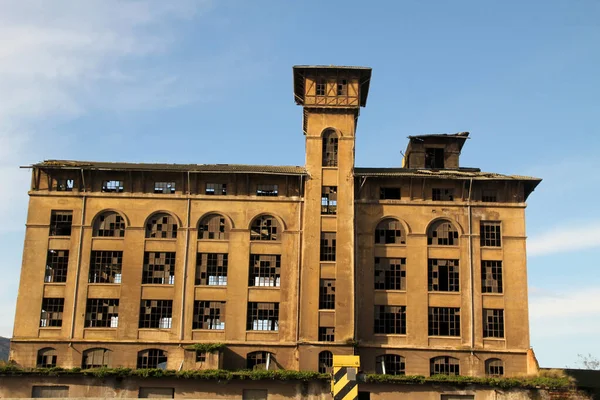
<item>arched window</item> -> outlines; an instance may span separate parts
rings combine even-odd
[[[322,146],[322,166],[329,167],[338,167],[338,138],[336,132],[332,130],[328,130],[323,133]]]
[[[318,369],[319,373],[330,373],[332,372],[333,360],[333,355],[331,351],[323,351],[319,353],[319,367]]]
[[[428,241],[428,245],[453,246],[458,244],[458,232],[454,225],[448,221],[444,220],[440,220],[433,223],[430,227],[427,234]]]
[[[37,362],[36,366],[39,368],[51,368],[57,366],[57,351],[53,348],[43,348],[38,351],[37,358]]]
[[[252,221],[251,228],[251,233],[250,240],[276,241],[280,240],[279,233],[279,225],[277,219],[269,215],[263,215],[256,218]]]
[[[216,214],[211,214],[206,216],[200,221],[198,229],[198,239],[200,240],[204,239],[215,240],[227,240],[230,228],[229,224],[226,218],[220,215]]]
[[[502,360],[497,358],[490,358],[485,361],[485,369],[486,375],[493,376],[503,376],[504,374],[504,364]]]
[[[399,355],[393,354],[387,354],[376,357],[376,373],[380,374],[395,375],[405,375],[405,358]]]
[[[107,367],[111,367],[111,351],[107,349],[101,348],[93,348],[95,349],[90,349],[83,352],[82,369],[96,368]]]
[[[159,349],[146,349],[138,352],[137,363],[137,368],[166,369],[167,363],[167,352]]]
[[[124,219],[121,215],[116,212],[112,211],[108,211],[103,213],[102,213],[95,218],[93,228],[93,237],[124,237],[126,224]]]
[[[392,219],[385,219],[378,224],[375,231],[375,244],[406,244],[406,238],[402,224],[398,220]]]
[[[146,232],[145,237],[148,238],[174,239],[177,238],[177,231],[178,227],[177,223],[174,218],[170,215],[165,213],[157,213],[150,217],[146,224]]]
[[[246,368],[252,370],[271,370],[276,369],[272,366],[274,366],[275,359],[273,354],[269,352],[265,351],[256,351],[247,354],[246,361]]]
[[[460,375],[459,366],[459,360],[455,358],[447,356],[442,356],[438,357],[430,358],[430,375]]]

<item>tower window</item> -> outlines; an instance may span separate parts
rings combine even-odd
[[[444,168],[444,148],[425,148],[425,168],[441,169]]]
[[[330,342],[334,342],[335,340],[335,328],[333,327],[319,327],[318,336],[318,340],[321,341]]]
[[[320,261],[336,261],[336,232],[321,232],[320,255]]]
[[[40,327],[61,327],[64,307],[64,298],[43,298],[42,302],[42,306],[40,322]]]
[[[428,259],[428,291],[438,291],[459,292],[459,260],[432,259]]]
[[[375,257],[374,277],[375,289],[384,290],[406,290],[406,258],[400,258],[396,259]]]
[[[321,214],[326,215],[335,215],[337,210],[337,186],[323,186],[322,189],[322,196],[321,200],[322,204],[321,210]]]
[[[502,261],[493,261],[483,260],[482,263],[481,275],[482,277],[482,293],[503,293],[502,270]]]
[[[328,130],[323,134],[322,145],[322,166],[327,167],[338,167],[338,138],[336,132],[332,130]]]
[[[501,247],[501,229],[500,222],[494,221],[481,221],[480,230],[480,245],[483,247]]]
[[[59,211],[51,210],[50,230],[49,235],[52,236],[70,236],[71,234],[72,223],[73,215],[72,211]]]
[[[121,251],[92,251],[91,254],[89,274],[89,283],[121,283],[122,262],[123,252]]]
[[[348,82],[347,79],[339,79],[337,83],[337,95],[340,96],[347,96],[348,92],[348,90],[347,86]]]
[[[322,78],[318,78],[316,82],[316,87],[315,92],[316,90],[316,96],[325,96],[326,94],[326,80]]]
[[[483,338],[504,338],[504,310],[500,309],[483,309]]]
[[[319,302],[319,309],[331,309],[331,310],[335,309],[335,280],[329,279],[320,279]]]
[[[66,282],[67,277],[69,254],[69,250],[49,250],[47,254],[47,260],[46,264],[45,277],[44,281],[48,283],[62,283]]]
[[[460,336],[460,308],[429,307],[428,327],[429,326],[428,332],[429,336]]]

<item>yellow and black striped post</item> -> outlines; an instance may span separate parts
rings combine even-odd
[[[357,376],[360,365],[360,356],[349,356],[333,355],[333,375],[331,384],[332,392],[334,400],[356,400],[358,397],[358,387]]]

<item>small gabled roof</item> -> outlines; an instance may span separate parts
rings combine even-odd
[[[416,141],[425,141],[430,138],[441,139],[446,139],[455,141],[459,142],[459,148],[461,151],[467,139],[469,139],[469,132],[460,132],[458,133],[450,134],[446,133],[430,134],[414,135],[408,136],[409,142],[409,148],[411,142]]]

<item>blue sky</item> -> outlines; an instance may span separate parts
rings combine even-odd
[[[496,172],[539,176],[545,180],[528,200],[529,270],[531,342],[542,366],[577,367],[577,353],[600,355],[600,264],[600,216],[596,202],[600,195],[600,172],[597,148],[600,143],[600,4],[596,0],[456,1],[183,1],[54,0],[51,7],[43,0],[0,1],[0,174],[4,188],[0,203],[0,272],[0,335],[11,336],[20,267],[29,180],[28,172],[17,167],[49,158],[119,161],[203,163],[304,164],[304,147],[300,109],[293,103],[291,66],[298,64],[368,65],[374,69],[367,109],[361,110],[355,158],[357,166],[398,166],[409,134],[470,131],[472,138],[463,150],[462,164]]]

